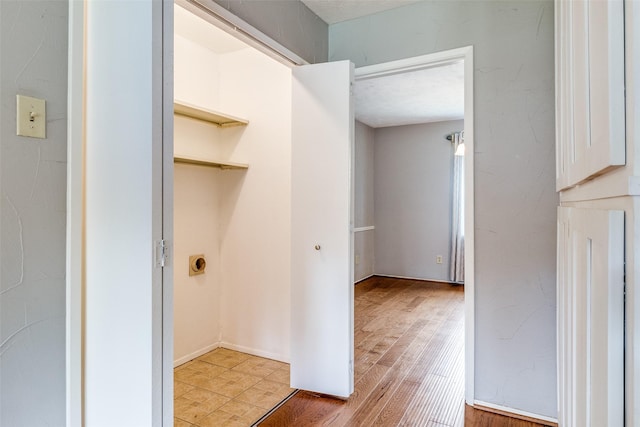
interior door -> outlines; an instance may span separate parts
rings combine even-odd
[[[354,122],[351,89],[354,67],[349,61],[344,61],[296,67],[293,71],[292,106],[292,309],[291,336],[291,387],[347,398],[353,391],[353,289],[352,186],[353,136]]]

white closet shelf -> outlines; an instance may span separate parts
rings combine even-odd
[[[177,114],[209,122],[223,128],[227,127],[244,126],[248,124],[248,120],[240,118],[224,113],[218,112],[204,108],[195,106],[185,102],[174,100],[174,113]]]
[[[232,162],[224,161],[217,161],[186,156],[178,155],[174,155],[174,162],[177,163],[191,164],[205,166],[214,167],[222,169],[243,169],[245,170],[249,168],[248,164]]]

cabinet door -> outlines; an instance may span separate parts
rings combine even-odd
[[[613,167],[625,164],[624,48],[624,25],[623,2],[619,0],[568,1],[556,1],[556,86],[557,186],[558,190],[568,188],[605,172]]]
[[[559,425],[566,426],[623,426],[624,413],[624,211],[559,208],[558,235],[558,265],[557,312]]]
[[[347,398],[353,391],[353,245],[351,229],[352,223],[352,160],[354,121],[351,97],[351,84],[353,77],[353,65],[347,61],[297,67],[293,70],[292,141],[292,295],[291,348],[291,387]]]

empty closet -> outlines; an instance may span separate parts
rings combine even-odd
[[[174,262],[174,361],[179,364],[219,346],[284,361],[289,359],[290,230],[291,132],[291,70],[180,7],[175,7],[174,106],[174,219],[175,235]],[[204,274],[190,275],[189,256],[203,255],[206,262]]]
[[[174,49],[174,251],[172,258],[174,273],[174,365],[181,364],[219,346],[291,363],[291,386],[346,397],[353,391],[353,326],[351,176],[353,120],[349,91],[353,70],[349,62],[299,66],[287,65],[253,48],[214,25],[216,18],[202,9],[176,7]],[[192,256],[204,258],[204,274],[190,274]]]

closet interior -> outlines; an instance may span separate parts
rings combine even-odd
[[[285,362],[289,360],[290,262],[291,86],[291,70],[223,31],[201,17],[175,5],[174,68],[174,255],[174,365],[178,367],[218,347]]]

